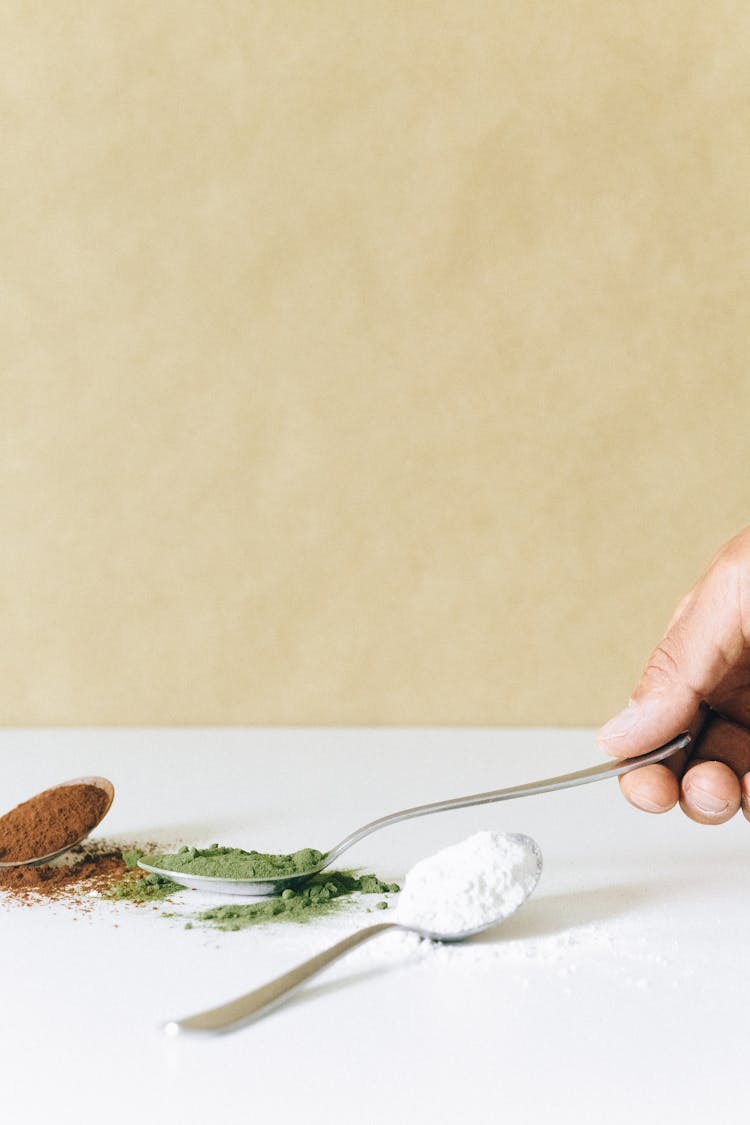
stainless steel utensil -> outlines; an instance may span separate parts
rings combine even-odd
[[[372,821],[351,833],[333,848],[324,854],[316,866],[302,873],[273,879],[235,878],[230,879],[214,876],[190,875],[153,866],[145,858],[138,865],[146,871],[168,876],[181,885],[199,890],[222,893],[261,896],[278,894],[283,890],[305,881],[328,866],[346,851],[365,837],[383,828],[404,820],[434,813],[560,790],[621,775],[648,764],[660,762],[681,750],[686,749],[695,735],[690,732],[685,732],[668,743],[641,756],[623,760],[610,760],[582,770],[512,787],[422,805],[392,813]]]
[[[523,898],[511,908],[497,914],[482,925],[451,933],[438,933],[407,922],[393,921],[372,925],[350,935],[329,948],[262,986],[234,1000],[185,1018],[166,1023],[163,1028],[167,1034],[176,1035],[182,1032],[217,1032],[231,1029],[255,1020],[282,1002],[305,982],[359,945],[386,932],[397,930],[416,933],[423,938],[446,943],[460,942],[503,923],[519,909],[535,890],[542,870],[542,854],[536,842],[530,837],[520,834],[510,834],[524,845],[535,861],[534,878],[525,886]]]

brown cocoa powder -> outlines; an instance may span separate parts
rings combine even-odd
[[[50,855],[74,844],[91,831],[100,820],[109,799],[107,794],[97,786],[85,783],[77,783],[47,790],[24,802],[0,818],[0,863],[23,862],[38,857]]]

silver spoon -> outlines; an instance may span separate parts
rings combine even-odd
[[[0,869],[7,868],[45,864],[62,855],[82,842],[101,822],[109,810],[114,799],[115,792],[113,784],[107,779],[99,776],[88,776],[68,780],[43,792],[48,792],[76,785],[90,785],[103,790],[107,797],[107,801],[96,823],[90,827],[86,833],[58,850],[43,856],[34,857],[20,861],[6,862],[0,861]]]
[[[607,761],[586,769],[526,784],[418,806],[393,813],[375,820],[354,831],[328,852],[324,853],[319,863],[305,872],[274,878],[232,878],[188,874],[149,864],[147,860],[141,860],[138,865],[146,871],[169,877],[183,886],[198,890],[230,894],[263,896],[278,894],[283,890],[303,882],[327,867],[343,853],[365,837],[380,829],[407,819],[444,811],[555,791],[625,774],[644,765],[656,763],[687,747],[696,734],[686,731],[665,745],[640,756],[623,760]]]
[[[542,855],[538,845],[532,838],[519,834],[511,834],[515,840],[525,846],[535,861],[534,870],[523,888],[523,896],[519,902],[487,919],[481,925],[451,933],[437,932],[407,921],[384,922],[367,927],[348,936],[327,949],[260,987],[229,1002],[182,1019],[167,1022],[163,1028],[166,1033],[173,1036],[185,1031],[200,1032],[216,1032],[230,1029],[253,1021],[281,1003],[302,984],[359,945],[388,931],[412,932],[423,938],[444,943],[460,942],[503,923],[525,903],[537,886],[542,869]]]

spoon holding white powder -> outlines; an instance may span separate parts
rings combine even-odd
[[[504,834],[484,830],[419,862],[408,872],[398,902],[394,918],[397,923],[417,927],[437,936],[454,935],[463,937],[506,919],[531,895],[540,877],[542,866],[541,850],[532,838],[519,834]]]
[[[366,926],[275,979],[237,999],[189,1017],[166,1024],[165,1031],[171,1035],[184,1031],[214,1031],[258,1017],[332,962],[373,937],[402,928],[411,929],[421,937],[449,942],[463,939],[503,921],[517,910],[535,889],[541,872],[542,856],[537,844],[526,835],[485,832],[477,834],[418,863],[408,872],[393,921]]]

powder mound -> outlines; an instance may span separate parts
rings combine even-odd
[[[271,854],[220,846],[214,843],[210,848],[183,847],[176,853],[150,856],[148,860],[150,866],[161,868],[166,871],[192,875],[244,879],[281,878],[305,873],[316,867],[323,857],[323,853],[313,848],[306,848],[290,854]]]
[[[96,785],[77,783],[47,790],[24,802],[0,818],[0,863],[24,862],[34,858],[48,856],[72,845],[87,835],[99,822],[109,799],[107,793]]]
[[[396,910],[397,921],[417,926],[438,934],[454,934],[479,928],[509,915],[526,899],[536,886],[541,868],[541,854],[535,842],[525,836],[484,831],[417,863],[408,873]]]

